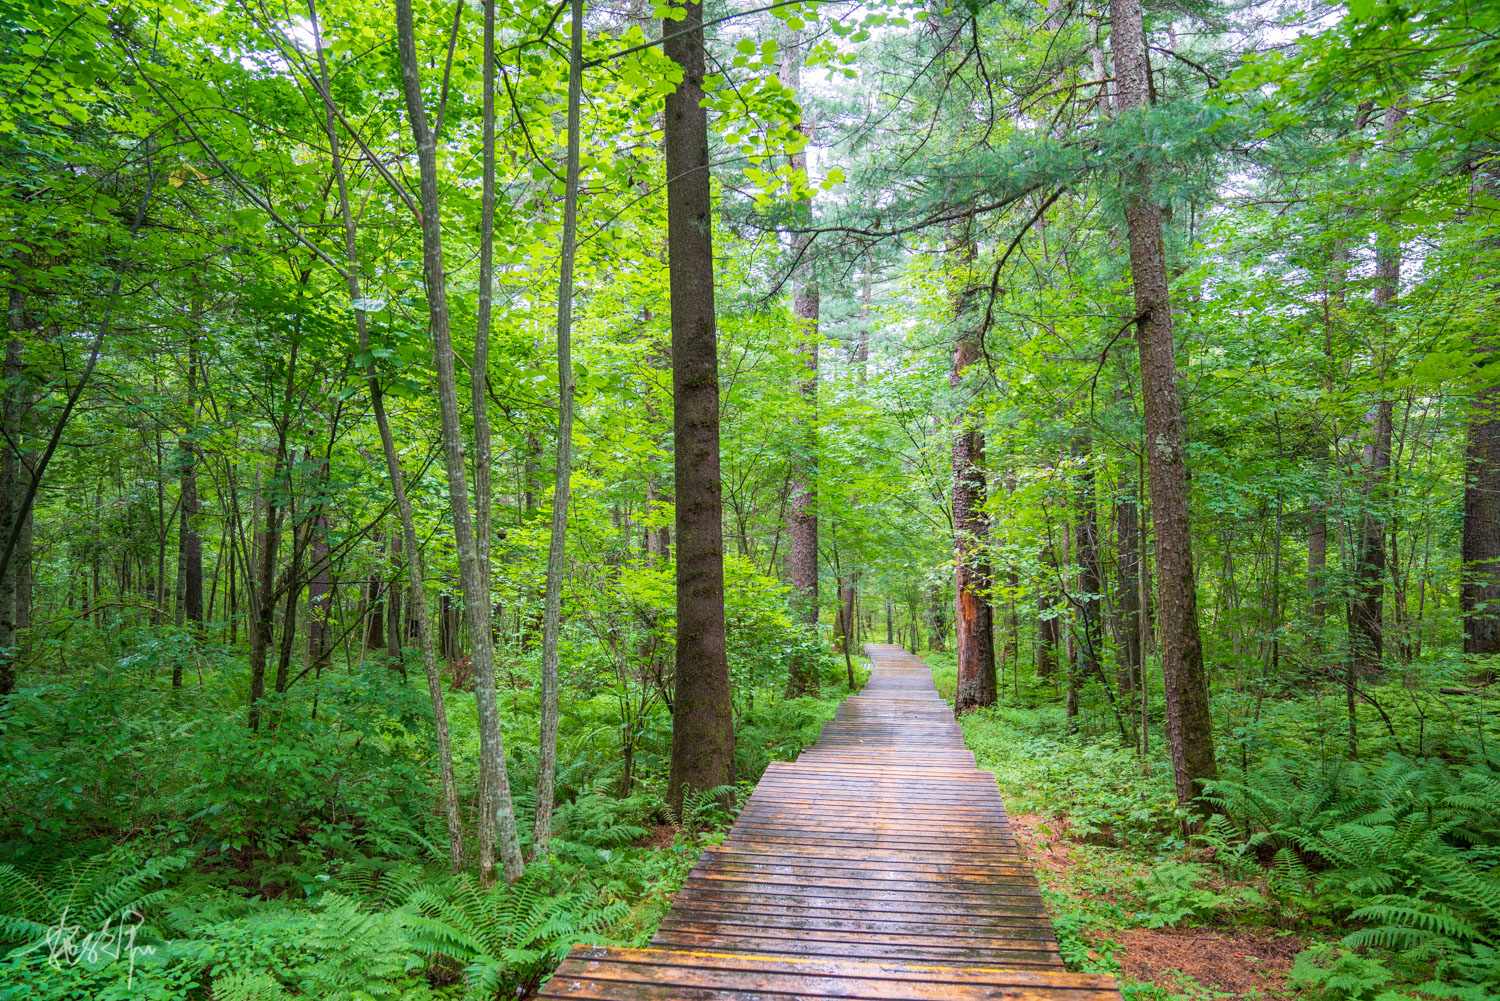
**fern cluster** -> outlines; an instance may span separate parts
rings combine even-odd
[[[468,998],[474,1000],[533,990],[574,945],[582,943],[607,944],[609,929],[628,914],[628,906],[621,901],[601,902],[595,888],[569,879],[557,869],[534,865],[516,885],[499,890],[483,888],[472,876],[458,876],[444,884],[418,887],[399,912],[412,944],[429,959],[461,965]]]
[[[186,866],[186,856],[140,864],[118,851],[56,869],[43,878],[0,865],[0,992],[0,998],[190,1001],[278,1001],[289,998],[414,1001],[433,996],[493,999],[533,989],[576,943],[606,943],[631,909],[574,866],[536,864],[516,885],[484,887],[471,875],[432,877],[414,865],[350,865],[342,868],[333,888],[306,902],[295,899],[270,901],[229,894],[211,895],[201,885],[169,886],[167,877]],[[136,955],[56,955],[59,922],[86,931],[123,918],[136,922]]]
[[[1500,776],[1491,757],[1476,748],[1465,764],[1389,753],[1375,768],[1349,763],[1334,770],[1300,774],[1276,758],[1247,775],[1213,783],[1210,797],[1244,830],[1246,847],[1269,856],[1281,886],[1311,886],[1319,903],[1354,926],[1341,943],[1348,948],[1371,947],[1397,954],[1402,965],[1431,972],[1421,991],[1439,996],[1464,996],[1463,991],[1500,991],[1500,793]],[[1303,966],[1303,976],[1313,983],[1320,968],[1333,978],[1350,975],[1347,963],[1331,962]]]

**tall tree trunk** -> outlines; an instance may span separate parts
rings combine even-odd
[[[1077,630],[1077,673],[1079,686],[1086,684],[1091,677],[1102,681],[1102,631],[1100,627],[1100,613],[1103,578],[1099,554],[1095,480],[1095,474],[1091,464],[1090,443],[1084,441],[1077,444],[1076,452],[1086,463],[1078,476],[1075,517],[1075,553],[1077,569]]]
[[[719,446],[719,391],[713,273],[710,176],[706,109],[702,108],[705,59],[701,3],[674,0],[671,11],[684,17],[663,19],[663,51],[682,70],[683,80],[666,99],[665,140],[673,371],[677,613],[676,677],[668,803],[679,815],[686,795],[733,783],[734,737],[726,651],[723,572],[722,493]]]
[[[1387,517],[1390,504],[1390,471],[1393,429],[1393,403],[1388,397],[1373,402],[1365,418],[1371,429],[1362,454],[1367,478],[1356,567],[1356,591],[1350,614],[1350,643],[1354,669],[1360,677],[1372,677],[1382,672],[1384,648],[1384,595],[1387,572]],[[1392,313],[1399,290],[1402,249],[1394,218],[1386,218],[1376,240],[1375,286],[1372,297],[1376,315],[1380,377],[1383,383],[1389,361],[1386,331],[1392,324]],[[1387,140],[1393,140],[1399,132],[1405,111],[1395,102],[1384,113],[1384,130]]]
[[[382,578],[380,565],[376,563],[371,565],[370,574],[366,582],[364,641],[364,649],[368,651],[385,650],[386,644],[384,629],[386,615],[385,598],[386,586]],[[380,541],[378,537],[374,540],[378,545]]]
[[[1337,235],[1330,250],[1327,286],[1323,299],[1324,313],[1324,351],[1329,363],[1323,378],[1325,391],[1333,392],[1335,375],[1332,365],[1335,356],[1335,332],[1345,324],[1348,276],[1352,258],[1348,242],[1342,235]],[[1308,562],[1309,610],[1314,628],[1321,626],[1326,616],[1328,590],[1327,567],[1328,515],[1323,498],[1319,495],[1309,501],[1309,557]],[[1356,134],[1365,128],[1374,104],[1367,101],[1358,105],[1352,128]],[[1327,467],[1329,443],[1320,431],[1314,441],[1314,460]],[[1357,147],[1347,154],[1347,163],[1352,169],[1362,160],[1362,151]],[[1345,206],[1344,215],[1354,214],[1353,206]]]
[[[445,592],[440,596],[438,613],[439,619],[438,653],[451,667],[458,658],[457,647],[457,630],[453,608],[453,600],[450,594]]]
[[[943,588],[935,584],[929,587],[928,615],[929,627],[929,648],[936,652],[944,652],[947,626]],[[917,652],[914,647],[913,652]]]
[[[4,361],[3,401],[0,405],[0,466],[0,539],[10,538],[19,517],[23,517],[21,497],[25,490],[22,467],[17,446],[21,438],[20,424],[22,408],[22,334],[29,326],[24,294],[20,288],[13,285],[8,296],[8,335]],[[12,562],[0,578],[0,700],[16,691],[16,656],[18,615],[16,562]]]
[[[1056,593],[1049,585],[1044,587],[1038,596],[1038,649],[1036,674],[1038,678],[1051,678],[1056,672],[1059,660],[1060,634],[1060,625],[1056,610],[1058,601]]]
[[[1057,670],[1061,637],[1061,622],[1057,611],[1058,597],[1055,581],[1059,571],[1055,554],[1049,545],[1040,555],[1040,562],[1045,576],[1037,592],[1038,625],[1037,634],[1037,658],[1036,677],[1041,678],[1052,678]]]
[[[257,533],[255,573],[257,577],[253,592],[253,625],[251,633],[249,659],[250,671],[249,726],[252,731],[258,730],[261,718],[261,704],[265,689],[265,676],[273,634],[275,611],[274,586],[275,564],[280,538],[281,511],[272,491],[267,491],[264,503],[264,528]],[[280,482],[285,456],[285,445],[279,445],[272,473],[272,484]]]
[[[966,402],[956,422],[952,455],[953,480],[952,499],[955,560],[955,650],[957,661],[956,711],[961,713],[994,703],[997,695],[992,612],[989,597],[991,573],[988,551],[988,518],[984,511],[987,478],[984,469],[985,440],[979,413]],[[956,391],[962,386],[966,368],[978,357],[979,348],[965,292],[955,297],[955,318],[959,332],[952,349],[949,382]],[[975,250],[970,229],[973,220],[968,220],[950,235],[954,250],[966,261],[972,261]]]
[[[450,848],[450,861],[454,870],[462,869],[464,857],[463,834],[451,754],[451,739],[446,716],[446,707],[424,599],[424,575],[411,504],[405,489],[403,473],[383,401],[373,356],[367,367],[367,385],[401,525],[406,552],[407,578],[412,594],[412,616],[420,646],[434,714],[434,727],[439,756],[440,775]],[[325,128],[329,139],[345,235],[346,284],[352,303],[361,300],[355,223],[350,204],[330,90],[330,78],[320,34],[315,0],[309,0],[308,8],[315,41],[322,93],[325,101]],[[355,310],[359,351],[366,353],[370,350],[366,312]]]
[[[1321,626],[1326,615],[1327,573],[1327,543],[1328,521],[1326,507],[1320,499],[1314,499],[1309,502],[1308,513],[1308,583],[1309,615],[1314,628]]]
[[[197,484],[196,451],[185,434],[178,442],[178,454],[180,485],[180,513],[178,554],[182,612],[186,623],[192,628],[195,638],[201,636],[204,618],[202,541],[198,523],[201,507]],[[197,373],[199,362],[196,336],[190,333],[188,361],[188,402],[195,425],[197,405]],[[173,688],[181,687],[183,669],[178,660],[173,667]]]
[[[1464,617],[1464,653],[1477,656],[1500,655],[1500,386],[1492,385],[1483,390],[1472,404],[1467,433],[1462,550],[1462,577],[1461,600]]]
[[[327,564],[329,520],[326,513],[320,512],[312,527],[311,558],[312,568],[307,587],[307,604],[306,657],[308,666],[318,675],[330,653],[330,632],[329,621],[332,599],[331,575]]]
[[[1079,611],[1072,607],[1072,600],[1068,594],[1070,587],[1069,580],[1075,576],[1076,566],[1076,547],[1074,543],[1074,526],[1071,521],[1065,521],[1062,527],[1062,539],[1063,545],[1060,587],[1065,599],[1062,604],[1066,618],[1059,621],[1059,631],[1063,647],[1063,656],[1070,684],[1074,681],[1077,664],[1077,630],[1075,624]]]
[[[843,641],[840,652],[851,652],[859,643],[859,626],[856,617],[857,583],[857,575],[851,572],[841,580],[839,585],[840,613],[841,617]]]
[[[1127,483],[1124,494],[1115,506],[1116,558],[1115,605],[1117,627],[1116,638],[1119,649],[1120,668],[1117,685],[1123,695],[1134,691],[1139,680],[1141,662],[1139,582],[1138,510],[1134,497],[1134,485]]]
[[[261,719],[261,701],[264,697],[265,677],[274,630],[278,593],[275,586],[275,566],[280,546],[280,533],[285,505],[278,501],[277,491],[286,488],[287,504],[290,498],[288,438],[299,354],[299,341],[293,340],[287,359],[280,414],[276,426],[277,441],[270,480],[264,490],[265,523],[258,539],[256,555],[258,580],[251,591],[254,620],[250,653],[249,727],[257,732]],[[258,467],[256,493],[262,493]],[[304,284],[308,273],[303,273]]]
[[[1009,665],[1013,671],[1019,661],[1020,629],[1020,619],[1015,599],[1015,595],[1020,586],[1020,572],[1013,567],[1007,571],[1007,586],[1010,592],[1006,608],[1006,636],[1003,659],[1004,663]]]
[[[228,640],[230,647],[237,644],[238,625],[237,566],[237,547],[231,538],[229,549],[228,586]],[[97,603],[99,590],[98,569],[96,562],[94,576],[94,588],[95,602]]]
[[[1464,653],[1476,656],[1500,655],[1500,381],[1481,388],[1470,407],[1466,439],[1464,509],[1461,552],[1461,605],[1464,616]],[[1493,362],[1497,345],[1494,334],[1476,336],[1473,346],[1476,362]],[[1484,173],[1483,189],[1491,198],[1500,188],[1500,166],[1491,161]],[[1491,250],[1500,249],[1500,235],[1487,241]]]
[[[983,466],[985,442],[979,415],[967,404],[958,418],[952,453],[953,479],[952,504],[955,535],[955,650],[957,658],[957,682],[956,711],[960,713],[995,703],[997,695],[992,610],[989,599],[991,570],[988,553],[988,518],[984,511],[986,480]],[[969,325],[965,304],[960,302],[956,311],[962,332],[953,348],[949,384],[956,389],[962,386],[964,370],[978,355],[978,344]],[[962,236],[965,253],[973,254],[968,232]]]
[[[168,516],[165,505],[165,495],[167,476],[167,469],[161,434],[159,430],[155,433],[155,447],[157,470],[156,480],[157,522],[157,552],[152,596],[154,607],[152,614],[152,626],[162,626],[166,612],[166,556],[169,534]]]
[[[24,512],[15,554],[16,573],[16,624],[18,629],[27,629],[31,624],[35,579],[33,558],[35,506]],[[23,483],[35,475],[36,456],[34,452],[22,451],[19,458],[19,467]]]
[[[793,259],[803,262],[793,279],[793,311],[800,335],[797,349],[807,372],[797,386],[803,408],[798,422],[800,454],[796,457],[789,516],[787,572],[794,605],[793,616],[815,633],[818,620],[819,577],[818,556],[818,519],[816,510],[817,460],[817,428],[820,289],[805,259],[812,241],[812,233],[797,236],[793,246]],[[782,33],[779,74],[782,86],[797,94],[801,86],[801,32],[793,30]],[[788,676],[786,695],[790,698],[817,692],[819,682],[816,666],[810,659],[797,658]],[[804,224],[811,224],[813,200],[809,197],[798,203],[798,214]],[[792,171],[806,171],[807,159],[805,149],[790,156]],[[806,142],[812,141],[812,125],[805,112],[798,129]]]
[[[842,574],[838,574],[835,566],[836,573],[833,600],[834,628],[833,632],[834,652],[842,655],[848,648],[849,640],[849,626],[843,610],[844,584],[844,578]]]
[[[575,385],[571,361],[571,325],[580,158],[580,109],[582,72],[583,0],[571,0],[570,63],[568,98],[568,138],[565,171],[566,181],[557,317],[557,348],[559,404],[554,486],[544,600],[542,698],[533,841],[533,856],[546,856],[550,846],[559,708],[559,643],[562,582],[566,571],[565,544],[570,491],[571,449]],[[486,6],[486,174],[493,181],[493,0]],[[485,192],[493,199],[492,187]]]
[[[386,604],[387,614],[386,636],[388,653],[392,666],[400,672],[404,678],[406,674],[403,654],[405,629],[405,619],[403,595],[405,587],[402,583],[403,547],[403,533],[397,532],[392,535],[390,546],[390,563],[391,575]]]
[[[506,881],[514,882],[524,871],[499,722],[494,666],[489,582],[480,561],[470,503],[444,265],[435,136],[429,126],[422,91],[411,0],[396,0],[396,22],[403,95],[419,166],[423,264],[437,384],[448,489],[464,602],[468,620],[481,749],[480,867],[482,879],[493,880],[494,852],[497,846]]]
[[[1356,590],[1349,614],[1351,664],[1358,678],[1368,678],[1379,674],[1382,669],[1384,648],[1383,606],[1387,556],[1384,513],[1388,501],[1386,488],[1390,468],[1392,440],[1392,402],[1381,399],[1373,405],[1367,415],[1369,437],[1364,447],[1363,456],[1367,478],[1356,558]]]
[[[1198,621],[1196,579],[1192,553],[1185,440],[1178,388],[1161,208],[1152,199],[1149,167],[1135,166],[1125,179],[1125,209],[1135,305],[1152,510],[1155,524],[1159,641],[1166,690],[1167,732],[1178,799],[1185,807],[1197,800],[1203,782],[1218,776]],[[1123,114],[1142,113],[1153,102],[1141,0],[1112,0],[1112,22],[1119,106]]]
[[[298,601],[302,588],[302,575],[303,561],[306,549],[306,533],[298,533],[294,525],[292,561],[285,578],[285,588],[286,595],[274,688],[277,694],[285,693],[289,686],[292,655],[297,634],[297,613]]]

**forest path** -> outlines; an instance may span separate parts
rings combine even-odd
[[[938,695],[926,664],[898,646],[870,644],[872,674],[861,694],[848,698],[798,761],[772,763],[725,841],[704,851],[647,950],[578,946],[539,993],[543,998],[715,1001],[732,998],[852,998],[888,1001],[985,998],[1102,1001],[1119,997],[1112,977],[1066,973],[1034,878],[1019,854],[992,774],[977,769],[947,702]]]

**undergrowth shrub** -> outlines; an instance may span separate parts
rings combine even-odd
[[[1177,832],[1177,811],[1169,764],[1158,762],[1146,776],[1132,750],[1115,744],[1091,741],[1067,733],[1060,707],[1032,710],[1002,704],[963,715],[961,722],[967,746],[974,751],[979,767],[994,772],[1012,812],[1045,812],[1066,817],[1070,834],[1078,838],[1158,850],[1182,845]]]
[[[576,943],[610,943],[632,908],[605,873],[561,862],[533,864],[517,884],[484,887],[471,874],[433,875],[430,868],[383,862],[342,866],[311,899],[269,900],[220,891],[193,879],[167,885],[189,862],[185,857],[139,863],[117,850],[95,859],[55,868],[46,876],[26,876],[10,865],[0,871],[0,997],[139,999],[225,999],[314,998],[419,999],[444,986],[460,986],[464,998],[489,999],[531,990]]]
[[[515,886],[484,888],[470,875],[461,875],[440,885],[417,888],[400,912],[412,944],[429,957],[462,965],[466,998],[479,999],[532,991],[575,944],[610,944],[609,930],[626,916],[629,908],[623,901],[602,901],[595,885],[546,865],[533,866]]]
[[[1136,880],[1136,892],[1146,905],[1146,911],[1137,917],[1148,929],[1177,925],[1189,920],[1201,922],[1217,920],[1230,908],[1238,910],[1263,906],[1265,901],[1257,892],[1244,887],[1229,887],[1217,888],[1207,885],[1207,874],[1204,866],[1169,859],[1154,866],[1144,878]]]
[[[311,718],[307,705],[267,699],[260,733],[245,727],[242,706],[193,687],[174,693],[139,688],[126,678],[102,671],[81,684],[31,687],[11,699],[0,722],[0,843],[16,856],[40,857],[83,834],[116,840],[121,832],[154,831],[205,852],[235,853],[248,862],[265,862],[314,840],[322,853],[376,848],[413,857],[423,852],[421,831],[432,823],[425,779],[418,766],[428,755],[430,707],[413,686],[402,685],[391,672],[373,671],[304,680],[318,699],[319,718]]]

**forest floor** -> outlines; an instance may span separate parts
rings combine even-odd
[[[1011,817],[1012,829],[1023,852],[1036,871],[1040,885],[1052,894],[1048,907],[1055,915],[1071,910],[1108,913],[1111,905],[1128,905],[1126,922],[1094,921],[1083,933],[1092,941],[1089,958],[1097,963],[1112,958],[1122,977],[1139,985],[1152,985],[1176,997],[1268,999],[1293,998],[1298,992],[1286,984],[1296,954],[1308,945],[1301,936],[1255,927],[1131,927],[1130,914],[1141,915],[1149,905],[1134,898],[1131,883],[1145,879],[1152,860],[1134,857],[1126,850],[1079,843],[1059,833],[1068,829],[1066,818],[1014,813]],[[1059,896],[1072,904],[1071,908],[1058,907]]]
[[[1261,900],[1258,886],[1215,878],[1204,885],[1200,876],[1212,868],[1212,854],[1200,848],[1187,849],[1175,837],[1133,843],[1098,817],[1120,814],[1119,804],[1106,802],[1109,792],[1099,789],[1099,803],[1088,803],[1088,767],[1059,755],[1043,767],[1050,770],[1045,783],[1036,782],[1036,759],[1021,763],[1008,752],[1026,741],[997,716],[970,716],[964,718],[965,737],[981,768],[994,772],[1009,807],[1013,833],[1036,873],[1069,970],[1107,973],[1118,975],[1126,1001],[1208,1001],[1212,999],[1288,1000],[1300,994],[1288,981],[1295,955],[1310,944],[1308,936],[1266,920],[1266,912],[1257,906],[1235,906]],[[941,693],[951,701],[955,687],[952,655],[924,653]],[[1042,726],[1045,712],[1011,705],[1005,713]],[[1140,794],[1142,814],[1159,807]],[[1190,872],[1195,877],[1182,881],[1177,874]]]

